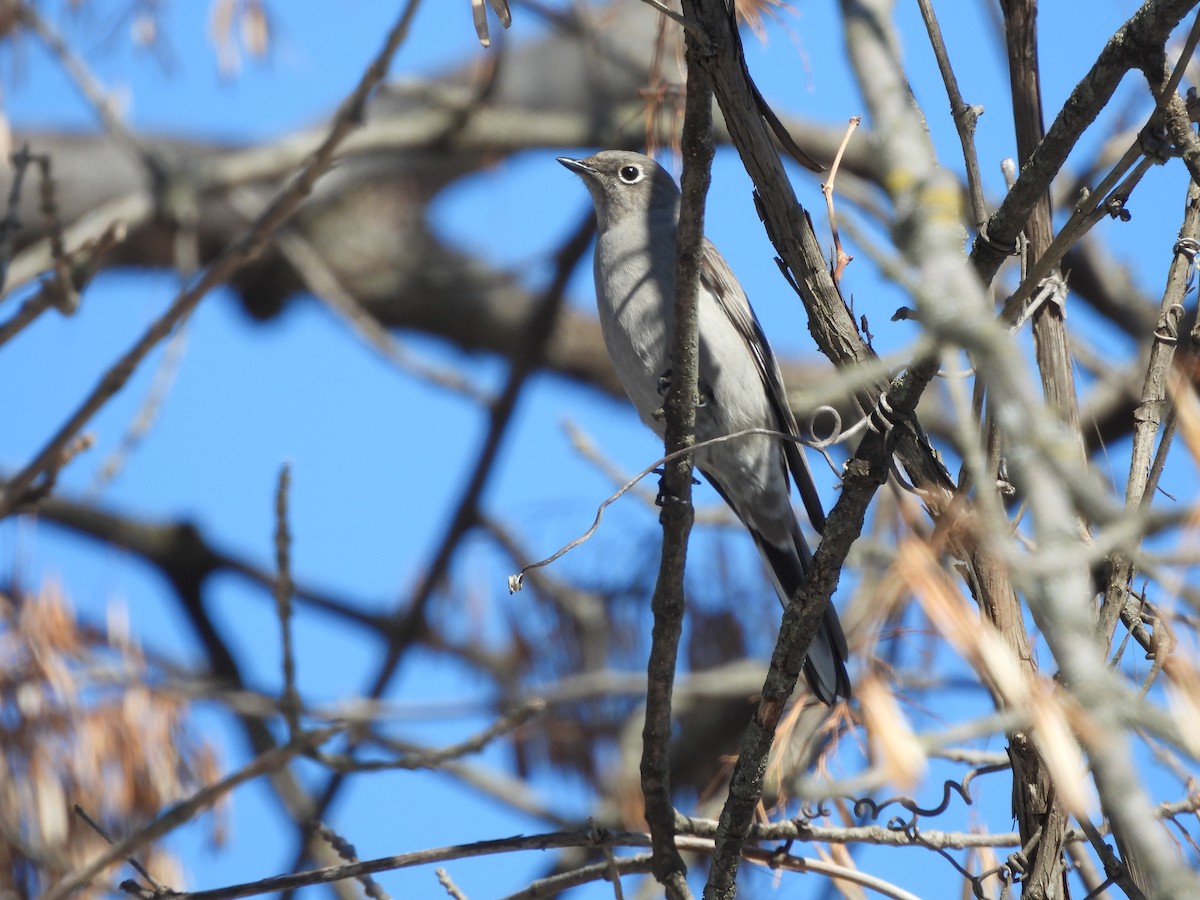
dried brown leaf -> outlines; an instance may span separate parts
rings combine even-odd
[[[927,757],[914,732],[888,687],[876,675],[867,675],[855,687],[868,739],[869,755],[873,765],[881,768],[889,782],[903,792],[911,792],[924,776],[927,766]]]
[[[1200,400],[1191,381],[1178,369],[1173,369],[1168,380],[1168,393],[1177,416],[1177,432],[1184,442],[1195,464],[1200,465]]]
[[[509,7],[508,0],[491,0],[492,7],[503,27],[507,29],[511,26],[512,20],[511,12]]]
[[[484,0],[471,0],[472,12],[473,20],[478,40],[484,48],[489,47],[491,42],[487,17],[487,10]]]
[[[760,42],[765,42],[766,36],[766,22],[767,18],[779,20],[782,13],[795,14],[795,8],[785,0],[736,0],[735,9],[738,19],[749,27]]]
[[[236,0],[213,0],[210,15],[208,33],[216,51],[219,71],[225,76],[232,76],[237,72],[240,63],[233,37],[233,26],[236,10]]]
[[[147,11],[141,11],[133,16],[130,26],[130,37],[134,45],[142,47],[151,46],[157,42],[159,35],[159,24],[156,16]]]
[[[155,677],[144,672],[146,662],[121,624],[111,629],[120,639],[111,643],[94,630],[80,629],[64,590],[50,583],[35,595],[0,595],[0,713],[7,727],[0,731],[0,828],[19,837],[17,841],[0,841],[0,872],[27,871],[35,893],[50,885],[59,872],[76,867],[97,851],[99,839],[71,810],[77,801],[95,818],[122,831],[153,818],[166,805],[193,793],[200,785],[198,774],[214,781],[218,775],[214,752],[187,734],[185,702],[150,689]],[[94,671],[133,673],[127,686],[92,681]],[[110,617],[109,623],[121,623],[121,612]],[[80,896],[100,896],[97,890]]]
[[[1167,675],[1166,692],[1168,706],[1181,736],[1192,753],[1200,757],[1200,675],[1195,666],[1177,657],[1173,657],[1164,664],[1164,671]]]
[[[239,18],[239,30],[242,44],[251,55],[260,58],[265,57],[269,51],[271,39],[271,30],[270,21],[264,6],[259,0],[247,0],[242,9]]]
[[[1098,800],[1093,791],[1089,790],[1090,782],[1082,750],[1069,724],[1060,697],[1039,680],[1029,699],[1028,707],[1032,721],[1032,731],[1039,754],[1049,770],[1057,794],[1071,812],[1080,816],[1093,814],[1098,807]]]
[[[928,545],[917,538],[911,538],[900,544],[894,565],[898,578],[914,594],[930,621],[954,648],[976,671],[982,680],[1003,697],[1011,708],[1021,709],[1026,701],[1029,689],[1025,673],[1009,645],[991,624],[983,620],[963,595],[957,584],[945,570],[941,568]]]

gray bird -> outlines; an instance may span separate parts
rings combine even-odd
[[[558,158],[560,163],[581,177],[594,202],[599,228],[594,264],[599,319],[607,349],[621,383],[643,421],[661,437],[665,424],[653,414],[662,407],[671,374],[670,350],[673,330],[677,232],[680,192],[670,175],[648,156],[626,151],[603,151],[584,159]],[[717,249],[705,238],[698,303],[700,403],[695,414],[697,442],[751,428],[763,428],[793,434],[797,431],[776,361],[743,290]],[[696,450],[694,463],[749,530],[769,570],[782,603],[786,604],[803,582],[812,557],[791,505],[789,470],[815,528],[824,528],[824,514],[804,454],[799,445],[763,435],[751,435]],[[835,610],[830,606],[809,650],[804,672],[814,694],[827,705],[850,695],[846,641]]]

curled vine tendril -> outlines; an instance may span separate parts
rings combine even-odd
[[[1007,763],[973,768],[961,780],[947,779],[943,782],[943,795],[941,801],[934,807],[922,807],[913,797],[897,796],[880,802],[868,797],[855,798],[846,794],[802,805],[796,823],[800,828],[815,819],[833,815],[827,803],[832,799],[839,799],[851,803],[855,818],[876,821],[886,809],[893,806],[900,806],[910,816],[894,815],[887,820],[885,827],[890,831],[903,833],[907,839],[939,853],[971,884],[974,895],[979,898],[985,898],[984,881],[991,876],[999,877],[1004,885],[1018,882],[1023,874],[1028,852],[1038,834],[1022,849],[1010,855],[1005,862],[983,873],[973,874],[964,869],[945,849],[926,841],[920,832],[919,821],[922,817],[935,817],[947,812],[955,793],[961,798],[964,804],[970,806],[973,802],[969,792],[971,782],[978,776],[1009,769]]]

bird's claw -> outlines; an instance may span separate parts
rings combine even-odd
[[[695,405],[698,409],[707,406],[714,398],[713,392],[709,386],[701,381],[698,385],[698,397]],[[657,379],[657,391],[659,395],[665,397],[670,388],[673,374],[673,369],[666,369]],[[666,416],[664,410],[660,408],[653,413],[655,419],[661,419]]]
[[[655,500],[655,505],[661,509],[672,504],[681,502],[681,498],[676,495],[665,488],[663,481],[665,474],[665,467],[658,467],[651,471],[660,476],[660,480],[658,489]],[[691,480],[692,486],[702,484],[696,477],[692,476]]]

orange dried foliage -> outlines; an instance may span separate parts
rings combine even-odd
[[[927,756],[890,688],[877,675],[869,674],[855,686],[868,739],[869,753],[872,764],[882,769],[888,781],[902,792],[910,792],[921,782],[927,767]]]
[[[993,693],[1002,698],[1006,707],[1027,714],[1039,753],[1051,771],[1061,798],[1074,813],[1085,813],[1095,808],[1095,800],[1087,785],[1086,767],[1076,734],[1093,737],[1091,719],[1048,679],[1029,673],[997,629],[979,617],[946,571],[940,567],[929,546],[916,538],[902,543],[894,565],[899,579],[914,595],[925,611],[926,615],[952,647],[968,662]]]
[[[221,75],[232,78],[240,71],[243,53],[256,58],[264,58],[270,50],[272,35],[271,18],[263,0],[213,0],[209,21],[209,36],[214,45]]]
[[[760,41],[765,40],[767,18],[779,19],[782,13],[795,14],[795,10],[792,5],[784,0],[738,0],[735,4],[735,11],[740,21],[747,25]]]
[[[143,825],[168,805],[190,796],[197,788],[220,777],[214,748],[187,733],[187,703],[151,688],[152,673],[141,653],[119,626],[105,634],[80,624],[60,587],[50,583],[35,594],[0,594],[0,760],[0,895],[37,896],[101,850],[104,841],[72,811],[76,804],[117,838]],[[152,849],[138,858],[161,883],[182,889],[180,866],[168,854]],[[78,895],[100,897],[109,892],[98,888]],[[213,841],[221,841],[220,822],[214,822]],[[107,877],[118,880],[133,873],[111,871]]]

